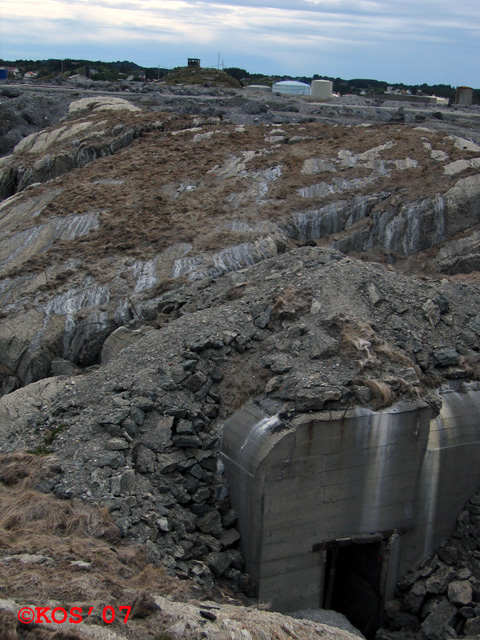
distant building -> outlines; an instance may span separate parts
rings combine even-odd
[[[289,95],[310,95],[310,85],[301,82],[290,80],[273,83],[272,88],[273,93],[277,93]]]
[[[66,82],[75,84],[79,86],[92,86],[95,82],[85,76],[80,74],[74,74],[66,79]]]
[[[310,94],[315,97],[325,100],[331,100],[333,93],[333,82],[329,80],[321,79],[317,79],[312,81],[310,89]]]
[[[464,86],[459,86],[456,91],[454,103],[457,105],[468,106],[472,104],[473,96],[473,88]]]
[[[261,85],[253,84],[251,85],[247,85],[246,89],[257,91],[270,93],[271,89],[270,87],[266,85]]]
[[[389,101],[406,102],[414,104],[431,105],[437,105],[437,99],[435,96],[417,95],[413,95],[409,92],[403,91],[398,93],[395,91],[391,94],[384,93],[383,95],[378,95],[377,98],[382,101]]]
[[[188,58],[188,67],[200,67],[200,59],[196,58]]]

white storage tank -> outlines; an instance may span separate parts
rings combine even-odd
[[[311,95],[320,98],[324,99],[328,99],[332,98],[333,82],[328,80],[313,80],[311,86]]]
[[[277,93],[291,95],[310,95],[310,87],[308,84],[297,81],[289,80],[275,83],[272,86],[272,92]]]
[[[464,106],[470,106],[472,103],[473,95],[473,91],[472,87],[462,86],[457,87],[454,104]]]

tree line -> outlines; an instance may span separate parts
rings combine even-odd
[[[223,69],[227,73],[244,84],[260,83],[269,84],[283,80],[292,79],[309,84],[316,79],[325,79],[333,82],[333,91],[343,95],[348,93],[353,94],[381,95],[391,86],[393,90],[408,91],[413,95],[434,95],[450,99],[455,97],[456,87],[444,84],[434,84],[430,85],[426,83],[418,84],[390,83],[373,79],[352,79],[348,80],[337,77],[321,76],[317,74],[310,76],[300,76],[292,78],[292,76],[265,76],[261,74],[251,73],[241,68],[232,67]],[[480,105],[480,89],[473,89],[473,102]]]
[[[17,67],[22,74],[29,70],[37,73],[38,77],[46,80],[61,76],[67,77],[76,73],[80,73],[94,80],[103,81],[117,81],[132,76],[134,80],[161,80],[170,70],[166,68],[154,67],[142,67],[133,62],[127,61],[106,62],[71,59],[29,60],[8,61],[0,59],[0,66]],[[252,73],[242,68],[230,67],[224,69],[225,72],[245,85],[256,83],[269,85],[282,80],[293,79],[310,84],[314,79],[327,79],[333,82],[333,91],[344,95],[345,93],[375,95],[383,94],[390,86],[395,90],[408,91],[414,95],[434,95],[451,99],[455,97],[456,88],[445,84],[436,84],[430,85],[426,83],[413,85],[401,83],[390,83],[373,79],[346,79],[318,75],[293,77],[282,75],[268,76],[258,73]],[[480,104],[480,89],[473,89],[473,104]]]

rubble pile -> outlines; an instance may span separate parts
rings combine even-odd
[[[458,517],[457,525],[452,538],[442,544],[433,557],[426,559],[417,571],[411,572],[401,579],[397,587],[397,598],[387,603],[386,610],[388,631],[382,630],[378,632],[377,640],[385,640],[417,638],[426,638],[430,640],[443,640],[447,638],[477,637],[480,633],[480,492],[476,492]]]

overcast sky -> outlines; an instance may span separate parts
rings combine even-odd
[[[296,0],[90,0],[0,0],[0,58],[8,59],[74,58],[111,61],[130,60],[144,66],[185,66],[187,57],[199,57],[203,66],[217,66],[219,54],[226,67],[240,67],[252,72],[297,76],[312,75],[351,78],[373,78],[390,82],[466,85],[480,88],[480,0]]]

